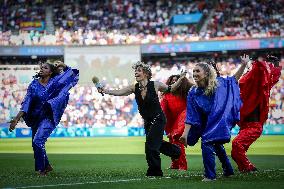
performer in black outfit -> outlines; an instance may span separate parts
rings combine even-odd
[[[146,158],[148,164],[148,168],[146,176],[163,176],[163,173],[161,169],[161,162],[160,153],[161,153],[177,160],[182,152],[178,146],[165,141],[163,141],[163,136],[166,119],[160,105],[158,95],[158,91],[163,92],[169,91],[173,91],[180,85],[182,78],[186,76],[186,72],[182,73],[180,79],[176,83],[171,86],[167,86],[166,84],[159,82],[150,80],[152,76],[151,70],[150,66],[142,62],[138,61],[137,63],[132,66],[135,71],[135,77],[137,82],[135,85],[131,85],[122,89],[116,90],[111,90],[103,88],[98,88],[99,92],[102,92],[106,94],[118,96],[126,96],[134,93],[136,101],[138,105],[139,112],[144,120],[144,125],[146,136],[145,148]]]

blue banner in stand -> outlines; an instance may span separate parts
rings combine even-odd
[[[263,129],[262,135],[284,135],[284,124],[279,124],[275,125],[265,125]],[[237,126],[235,126],[232,130],[232,132],[231,130],[232,135],[237,135],[239,131],[239,127]]]
[[[118,136],[116,137],[138,136],[143,136],[145,135],[144,128],[130,127],[117,128],[115,127],[92,128],[80,127],[71,127],[65,128],[61,127],[57,127],[53,132],[50,137],[113,137]],[[9,132],[7,127],[0,127],[0,138],[14,138],[18,137],[19,138],[31,137],[32,133],[30,128],[16,128],[14,132]],[[265,125],[263,131],[262,135],[284,135],[284,124],[280,124],[276,125]],[[239,127],[237,126],[232,129],[232,135],[236,135],[239,131]]]
[[[9,132],[8,128],[1,128],[0,126],[0,138],[16,138],[16,131],[12,132]],[[18,130],[22,130],[20,129],[15,129]]]
[[[145,135],[145,131],[144,128],[130,127],[128,129],[128,136],[144,136]]]
[[[13,47],[9,46],[0,46],[0,56],[34,56],[32,55],[41,56],[64,56],[64,47],[62,46],[16,46]]]
[[[202,17],[204,15],[201,13],[194,13],[192,14],[188,14],[178,15],[174,15],[170,20],[170,24],[174,25],[183,24],[191,24],[198,23]]]
[[[141,54],[151,54],[156,53],[160,54],[165,53],[182,53],[199,52],[203,52],[226,51],[240,50],[259,49],[284,48],[284,38],[278,37],[273,38],[250,39],[238,40],[223,40],[201,41],[189,42],[177,43],[173,43],[153,44],[149,44],[141,45]]]
[[[69,127],[67,128],[59,127],[55,129],[51,135],[53,137],[91,137],[110,136],[118,136],[122,137],[124,136],[128,136],[128,129],[127,127],[121,128],[111,127],[95,128],[77,127]]]

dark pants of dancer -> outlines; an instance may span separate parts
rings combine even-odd
[[[179,146],[181,150],[181,154],[179,158],[177,159],[173,159],[172,157],[172,162],[170,168],[172,169],[187,170],[187,162],[186,157],[184,144],[179,141],[179,139],[180,135],[175,135],[177,136],[170,137],[169,140],[170,143],[175,144]]]
[[[253,171],[256,169],[254,165],[249,161],[246,155],[246,153],[252,143],[256,141],[261,135],[262,134],[263,126],[260,122],[245,122],[241,127],[241,128],[238,134],[232,142],[232,148],[231,155],[235,162],[237,163],[239,171],[244,172],[248,172]]]
[[[229,158],[228,158],[224,147],[222,143],[207,142],[207,143],[202,142],[201,144],[203,161],[205,173],[204,176],[209,179],[216,179],[216,173],[215,166],[216,168],[215,159],[215,154],[218,157],[222,165],[223,171],[223,175],[225,176],[229,176],[234,174],[233,169],[230,162]]]
[[[35,171],[44,171],[49,164],[50,166],[48,159],[45,148],[45,144],[47,140],[47,139],[55,128],[55,127],[51,120],[49,119],[43,119],[39,124],[37,128],[32,128],[32,145],[34,153],[35,165]]]
[[[161,162],[160,153],[161,153],[172,158],[178,159],[181,153],[181,151],[179,147],[178,146],[165,141],[163,141],[164,125],[165,127],[166,120],[165,116],[161,113],[153,119],[151,120],[145,120],[145,129],[146,137],[145,148],[146,158],[148,165],[147,176],[163,176],[163,173],[161,169]]]

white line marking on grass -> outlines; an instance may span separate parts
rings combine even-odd
[[[284,169],[266,169],[268,170],[263,170],[263,172],[267,172],[278,171],[284,171]]]
[[[7,187],[2,189],[17,189],[36,188],[49,187],[68,186],[82,185],[91,184],[110,183],[129,182],[133,181],[137,181],[148,180],[148,179],[153,180],[169,179],[182,178],[199,177],[204,175],[201,173],[197,173],[197,174],[183,175],[177,175],[174,177],[165,176],[163,177],[157,177],[139,178],[127,179],[111,180],[97,181],[89,182],[73,183],[59,184],[41,185],[28,186],[16,187]],[[284,169],[268,169],[264,170],[261,170],[261,172],[280,171],[284,171]],[[222,173],[217,173],[217,175],[222,175]]]
[[[92,184],[109,183],[129,182],[133,181],[137,181],[148,180],[148,179],[153,180],[170,179],[171,179],[174,177],[165,176],[163,177],[153,177],[143,178],[129,179],[111,180],[97,181],[89,182],[73,183],[59,184],[41,185],[28,186],[16,187],[7,187],[2,189],[18,189],[35,188],[51,187],[66,186],[70,186],[81,185]],[[174,178],[188,178],[197,176],[201,176],[204,174],[194,174],[189,176],[183,175],[179,175],[175,177]]]
[[[18,187],[12,187],[2,188],[5,189],[17,189],[34,188],[50,187],[65,186],[82,185],[91,184],[108,183],[112,183],[125,182],[138,181],[150,179],[152,180],[159,179],[168,179],[172,177],[159,177],[161,178],[153,177],[148,177],[150,178],[145,178],[129,179],[111,180],[99,181],[89,182],[73,183],[59,184],[41,185],[28,186]]]

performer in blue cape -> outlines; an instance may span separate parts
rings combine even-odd
[[[237,81],[242,74],[246,65],[245,61],[241,66],[241,67],[233,77],[222,78],[217,76],[213,66],[205,63],[198,63],[193,70],[193,77],[197,85],[192,87],[188,94],[187,101],[187,113],[185,121],[185,129],[183,134],[180,139],[184,144],[192,146],[196,144],[199,138],[201,137],[201,144],[203,161],[205,172],[203,181],[211,181],[216,179],[215,160],[215,153],[222,164],[224,176],[229,176],[234,174],[233,169],[225,151],[223,144],[229,142],[231,137],[230,130],[240,118],[240,112],[241,102],[239,88]]]
[[[35,77],[28,87],[26,95],[22,103],[21,109],[15,118],[10,121],[10,131],[13,131],[22,116],[28,127],[31,127],[32,131],[32,145],[34,153],[35,165],[35,171],[38,171],[39,175],[45,175],[53,169],[48,160],[45,148],[45,143],[52,132],[59,123],[62,115],[67,105],[69,97],[69,90],[78,83],[79,75],[79,71],[66,66],[63,62],[57,61],[52,63],[49,61],[40,64],[40,71]]]

